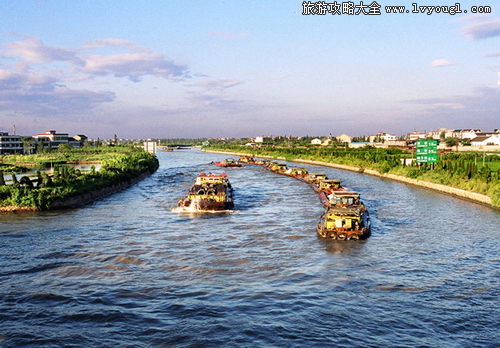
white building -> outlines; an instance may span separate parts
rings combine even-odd
[[[40,133],[35,136],[34,137],[36,143],[43,141],[45,146],[49,147],[53,149],[57,149],[60,145],[65,144],[69,144],[69,134],[67,133],[58,133],[54,130],[48,130],[44,133]]]
[[[311,144],[314,145],[321,145],[322,143],[321,139],[317,138],[316,138],[312,140],[311,139]]]
[[[481,130],[477,129],[462,129],[461,132],[461,139],[474,139],[477,135],[477,133],[481,133]]]
[[[352,141],[352,137],[350,137],[350,136],[346,134],[343,134],[336,137],[336,138],[338,142],[347,143],[351,143]]]
[[[474,146],[498,145],[500,145],[500,135],[495,135],[492,134],[488,135],[484,135],[478,136],[471,140],[471,145]]]
[[[373,135],[369,135],[368,139],[370,143],[371,143],[379,141],[386,141],[397,140],[397,136],[395,134],[391,134],[383,132],[378,132],[378,133]]]
[[[0,132],[0,154],[10,154],[23,153],[23,144],[19,135],[9,135],[8,132]]]
[[[425,139],[428,135],[429,134],[417,131],[415,131],[408,134],[408,140],[413,141],[419,140],[421,139]]]

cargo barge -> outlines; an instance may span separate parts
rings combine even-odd
[[[196,179],[185,198],[180,199],[177,206],[182,207],[188,207],[195,210],[208,211],[216,211],[229,210],[234,207],[233,198],[233,190],[226,174],[215,175],[211,173],[208,175],[201,173]]]

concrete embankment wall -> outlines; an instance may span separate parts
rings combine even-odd
[[[376,176],[383,178],[394,180],[408,184],[427,188],[473,201],[492,206],[492,201],[490,197],[485,195],[444,185],[421,180],[409,178],[393,174],[382,174],[375,170],[361,168],[352,166],[307,160],[295,159],[293,162],[317,165],[332,167],[334,168],[358,172]],[[203,150],[207,152],[220,153],[239,156],[246,155],[252,155],[247,153],[222,152],[216,151],[209,151]],[[255,157],[270,158],[274,158],[271,156],[257,156]],[[278,158],[280,160],[285,160],[285,158]]]
[[[78,196],[67,199],[60,200],[56,200],[50,205],[50,210],[63,209],[69,209],[78,207],[92,202],[122,190],[142,180],[152,174],[148,172],[149,173],[144,173],[138,177],[132,180],[115,185],[110,187],[106,187],[101,189]]]

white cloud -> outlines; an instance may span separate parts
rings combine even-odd
[[[498,52],[496,52],[489,53],[485,55],[483,56],[487,58],[496,57],[500,57],[500,51],[496,51]]]
[[[28,63],[33,63],[40,64],[49,63],[55,61],[62,61],[71,63],[77,65],[83,65],[83,61],[78,57],[74,51],[67,49],[45,45],[40,39],[30,36],[24,36],[25,40],[10,42],[4,45],[7,49],[5,54],[12,56],[16,56],[23,59]]]
[[[191,84],[187,86],[194,87],[200,87],[205,89],[206,90],[216,90],[221,91],[244,83],[243,81],[235,79],[219,79],[215,80],[206,80],[199,83]]]
[[[461,19],[469,23],[460,29],[461,33],[471,40],[477,40],[500,36],[500,18],[496,18],[489,15],[473,15],[462,18],[464,19]]]
[[[138,82],[142,76],[149,75],[169,79],[176,79],[187,75],[187,66],[179,64],[165,58],[164,55],[157,53],[124,53],[106,56],[92,55],[85,58],[85,66],[80,70],[88,74],[101,76],[108,75],[113,75],[117,77],[129,77],[133,82]]]
[[[163,54],[153,52],[130,41],[117,38],[107,38],[95,40],[85,44],[81,48],[72,49],[47,45],[36,37],[13,34],[23,39],[4,44],[0,56],[3,69],[0,69],[0,116],[11,115],[64,119],[70,116],[82,115],[100,105],[114,101],[117,97],[113,91],[94,90],[74,88],[74,85],[101,76],[127,77],[137,83],[143,76],[151,76],[171,80],[181,80],[188,77],[188,66],[171,61]],[[119,48],[126,53],[112,54],[89,54],[90,51],[105,49],[101,52],[110,52],[109,48]],[[231,86],[232,82],[228,80],[221,83],[225,88]],[[64,61],[67,65],[57,64]]]
[[[500,103],[497,102],[500,100],[500,89],[496,88],[485,87],[476,89],[473,93],[462,95],[458,95],[445,98],[436,98],[409,100],[405,102],[420,105],[422,108],[422,114],[418,115],[419,120],[424,124],[431,126],[440,122],[447,122],[457,128],[466,127],[474,127],[490,129],[498,123],[498,116],[500,113]]]
[[[449,61],[451,60],[445,59],[437,59],[433,61],[432,61],[430,65],[432,67],[441,67],[455,65],[456,63]]]
[[[38,73],[28,74],[18,74],[3,70],[0,70],[0,103],[2,106],[2,111],[23,115],[50,116],[56,116],[65,117],[76,114],[82,111],[91,109],[102,103],[113,101],[115,98],[114,92],[101,91],[79,90],[71,89],[58,83],[59,81],[55,78]]]
[[[92,49],[102,48],[109,47],[123,47],[132,51],[137,52],[149,52],[150,50],[145,47],[136,45],[134,42],[122,39],[116,38],[105,38],[101,39],[97,39],[83,45],[83,48],[87,50]]]

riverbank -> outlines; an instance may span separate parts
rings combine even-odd
[[[128,155],[123,155],[110,160],[104,160],[99,171],[92,167],[90,171],[86,172],[66,166],[55,167],[53,175],[38,171],[36,180],[24,175],[20,180],[13,179],[12,183],[6,185],[4,181],[0,186],[0,212],[53,210],[73,208],[90,203],[96,200],[124,189],[142,180],[156,171],[159,166],[159,161],[154,155],[143,152],[138,152]]]
[[[79,207],[93,202],[123,190],[141,181],[153,173],[148,172],[142,174],[138,177],[124,182],[119,183],[115,185],[90,192],[77,196],[66,199],[58,199],[51,203],[49,210],[64,209],[71,209]]]
[[[318,161],[295,159],[292,162],[316,165],[325,166],[343,170],[358,172],[380,177],[381,178],[393,180],[405,183],[411,185],[430,189],[482,204],[493,207],[492,200],[489,196],[470,191],[422,180],[414,179],[393,174],[385,173],[383,174],[375,170],[361,168],[352,166]],[[253,156],[253,154],[232,152],[205,150],[204,148],[203,152],[216,153],[221,153],[238,156]],[[274,156],[255,156],[263,158],[274,159]],[[286,159],[278,156],[277,160],[286,160]]]
[[[136,178],[108,187],[65,199],[58,199],[51,203],[48,210],[74,209],[85,205],[106,197],[130,187],[151,175],[152,173],[148,172],[143,174]],[[15,206],[5,206],[0,208],[0,212],[15,212],[38,211],[35,207]]]

